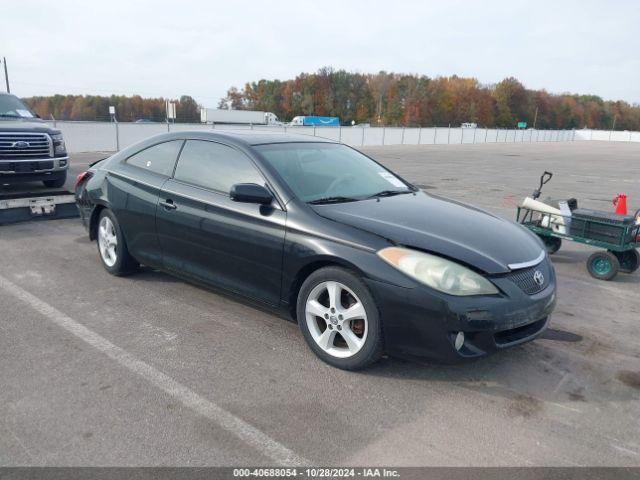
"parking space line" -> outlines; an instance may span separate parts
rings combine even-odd
[[[190,409],[215,423],[278,464],[290,466],[307,465],[311,463],[255,427],[198,394],[177,381],[129,353],[32,294],[0,275],[0,288],[25,303],[57,325],[66,330],[129,370],[168,394]]]

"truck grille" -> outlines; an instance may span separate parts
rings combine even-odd
[[[45,134],[27,134],[18,132],[14,133],[6,132],[0,132],[0,160],[20,160],[39,159],[52,157],[52,143],[50,137]]]
[[[538,265],[514,271],[505,276],[514,283],[524,292],[529,295],[533,295],[538,293],[545,289],[549,285],[551,274],[549,262],[546,258]],[[542,282],[538,283],[536,280],[536,272],[540,272],[542,275]],[[538,281],[540,280],[540,276],[538,275]]]
[[[21,173],[32,173],[38,171],[46,170],[50,170],[54,168],[54,163],[52,159],[48,161],[30,161],[8,162],[4,162],[0,163],[0,172]],[[2,159],[0,156],[0,160]]]

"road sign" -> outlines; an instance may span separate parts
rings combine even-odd
[[[166,103],[166,115],[167,119],[171,119],[175,120],[176,116],[176,107],[175,103],[167,100]]]
[[[527,127],[527,122],[518,122],[517,125],[517,127],[523,129]]]

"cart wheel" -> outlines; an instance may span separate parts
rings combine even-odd
[[[547,251],[549,255],[556,253],[561,247],[562,243],[562,239],[557,237],[545,236],[539,236],[544,243]]]
[[[591,276],[597,279],[607,281],[613,279],[620,269],[620,264],[617,257],[609,251],[605,252],[595,252],[587,259],[587,268]]]
[[[634,249],[621,252],[612,252],[617,258],[619,262],[620,266],[620,271],[624,273],[632,273],[636,271],[640,266],[640,254],[637,250]]]

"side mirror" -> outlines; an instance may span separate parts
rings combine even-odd
[[[230,192],[230,196],[233,201],[248,203],[255,203],[263,205],[267,205],[271,204],[273,197],[272,193],[265,187],[257,184],[249,183],[240,183],[232,186]]]

